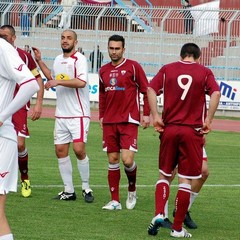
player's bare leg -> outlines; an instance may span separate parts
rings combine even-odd
[[[5,194],[0,194],[0,237],[8,237],[9,240],[13,239],[11,232],[10,227],[7,220],[5,213],[5,206],[7,195]]]

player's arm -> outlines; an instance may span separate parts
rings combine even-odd
[[[44,86],[42,77],[39,75],[40,76],[36,77],[37,82],[39,86],[39,91],[37,92],[37,96],[35,105],[33,106],[33,110],[31,114],[31,120],[33,120],[34,121],[39,119],[42,113],[42,108],[44,92]]]
[[[206,134],[211,131],[211,125],[213,118],[218,106],[220,99],[221,96],[220,91],[215,91],[211,94],[210,98],[209,107],[206,119],[205,119],[202,130],[204,134]]]
[[[39,49],[35,47],[32,47],[32,49],[34,53],[35,59],[37,63],[41,70],[48,80],[52,79],[51,72],[51,71],[43,61],[41,57],[41,53]]]
[[[4,109],[5,110],[0,113],[0,122],[3,122],[27,103],[32,96],[33,95],[39,90],[39,87],[36,81],[33,78],[33,80],[23,84],[20,86],[19,90],[16,95],[8,106],[8,107]]]
[[[86,86],[86,82],[82,80],[77,78],[72,78],[74,79],[66,80],[49,80],[45,85],[45,89],[47,90],[53,87],[55,87],[59,85],[62,86],[70,88],[84,88]]]
[[[160,116],[159,115],[157,105],[157,96],[155,91],[150,87],[149,87],[147,91],[148,99],[150,108],[153,118],[153,125],[156,131],[161,132],[163,132],[164,128],[164,124]]]
[[[141,124],[143,128],[144,129],[148,128],[150,124],[150,109],[148,100],[147,91],[148,81],[145,73],[143,69],[140,64],[136,62],[135,67],[136,67],[136,71],[134,71],[136,74],[136,82],[140,92],[143,94],[143,114],[141,122]]]
[[[102,123],[103,125],[103,118],[105,110],[106,95],[105,91],[105,87],[103,81],[100,76],[99,74],[99,121],[101,129],[103,128]],[[101,73],[101,70],[100,71]]]

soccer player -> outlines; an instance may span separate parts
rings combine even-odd
[[[77,34],[71,30],[64,30],[61,35],[61,45],[63,53],[55,58],[52,73],[50,70],[42,60],[40,51],[36,48],[33,48],[36,61],[49,81],[45,85],[45,90],[56,86],[56,95],[57,99],[56,104],[54,138],[55,149],[58,160],[59,169],[64,185],[64,191],[60,192],[56,198],[60,200],[76,200],[76,195],[73,184],[72,175],[72,166],[69,151],[70,143],[73,142],[73,149],[77,158],[77,165],[82,181],[82,194],[86,202],[92,203],[94,199],[93,192],[89,185],[89,159],[87,155],[85,145],[86,145],[90,122],[90,106],[89,93],[87,58],[76,50],[77,42]]]
[[[12,119],[14,127],[17,132],[18,136],[18,163],[21,176],[21,182],[22,188],[21,192],[23,197],[29,197],[31,194],[31,189],[30,182],[28,174],[28,150],[26,147],[26,143],[25,139],[30,137],[28,128],[27,123],[28,111],[30,108],[30,101],[13,115]],[[44,90],[43,81],[41,76],[37,68],[37,66],[30,53],[25,51],[20,48],[14,46],[14,43],[16,39],[16,33],[14,27],[10,25],[2,25],[0,28],[0,36],[7,40],[11,45],[15,47],[21,59],[25,62],[29,69],[36,78],[39,85],[40,89],[37,93],[36,103],[33,107],[31,115],[31,120],[34,121],[39,119],[41,115],[42,111],[43,94]],[[16,85],[16,88],[14,94],[15,96],[18,91],[20,86]]]
[[[30,137],[28,128],[27,123],[28,111],[30,108],[30,101],[13,115],[12,118],[13,123],[18,136],[18,160],[22,187],[21,192],[23,197],[29,197],[31,194],[31,190],[29,177],[28,172],[28,150],[26,147],[26,143],[25,139]],[[16,39],[16,36],[14,27],[10,25],[4,25],[0,27],[0,36],[7,40],[11,45],[15,47],[21,59],[25,62],[29,69],[36,78],[39,85],[40,89],[37,94],[36,103],[33,107],[31,116],[31,120],[34,121],[39,119],[41,115],[42,111],[42,104],[43,100],[44,88],[43,81],[38,70],[37,71],[37,66],[30,53],[27,52],[19,48],[14,46],[14,43]],[[15,96],[19,89],[17,84],[15,89],[14,96]]]
[[[156,184],[155,197],[155,214],[148,228],[149,235],[156,235],[161,225],[164,221],[165,215],[164,208],[169,196],[169,186],[173,171],[178,164],[178,178],[179,186],[175,203],[176,211],[170,236],[179,238],[183,237],[188,238],[193,236],[182,227],[183,222],[188,209],[190,198],[192,180],[201,178],[202,167],[203,145],[204,145],[203,134],[207,134],[211,129],[211,124],[220,99],[220,89],[211,70],[203,66],[198,63],[201,53],[200,49],[195,43],[188,43],[183,45],[180,53],[181,61],[176,62],[163,66],[158,73],[152,80],[149,85],[148,92],[148,97],[153,119],[153,125],[156,131],[160,133],[160,137],[159,170],[160,174],[159,179]],[[164,99],[162,118],[159,114],[157,107],[157,95],[163,93]],[[205,93],[207,91],[210,97],[209,108],[207,112]]]
[[[11,191],[16,192],[17,190],[18,171],[17,154],[17,137],[11,119],[12,114],[18,110],[22,106],[27,103],[34,93],[40,89],[34,77],[18,55],[16,50],[4,39],[0,38],[0,55],[1,59],[0,64],[0,239],[8,240],[12,240],[13,238],[9,224],[5,214],[5,206],[7,198],[7,194]],[[13,99],[14,90],[17,83],[20,87],[18,92]]]
[[[103,129],[103,150],[107,152],[108,160],[108,178],[109,188],[111,195],[111,201],[102,208],[108,210],[118,210],[122,209],[119,193],[120,173],[120,152],[126,175],[128,179],[128,196],[126,202],[126,209],[134,209],[136,202],[136,185],[137,165],[134,159],[134,154],[137,150],[138,127],[140,123],[140,101],[139,94],[142,93],[144,102],[143,111],[142,125],[144,129],[148,127],[150,122],[150,111],[147,96],[147,89],[148,81],[142,68],[138,62],[123,57],[125,50],[125,40],[122,36],[114,35],[108,39],[108,51],[111,61],[102,67],[99,71],[100,86],[99,95],[99,116],[101,128]]]

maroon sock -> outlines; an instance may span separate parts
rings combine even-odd
[[[159,214],[159,213],[164,215],[164,208],[169,196],[169,185],[168,181],[163,180],[159,180],[156,185],[155,196],[155,215]]]
[[[182,226],[185,216],[187,212],[190,200],[191,185],[189,184],[179,184],[179,188],[177,194],[175,202],[175,207],[176,211],[172,228],[173,229],[177,231],[181,231],[182,230]]]
[[[114,168],[110,168],[109,166],[108,173],[108,179],[109,187],[111,195],[111,199],[120,202],[119,191],[119,186],[121,174],[120,176],[120,169],[118,164],[118,167]]]
[[[25,150],[24,154],[22,154],[18,155],[18,158],[19,170],[21,174],[21,180],[24,181],[22,180],[27,180],[28,178],[28,152],[26,151]]]
[[[132,192],[136,191],[136,180],[137,170],[137,166],[138,165],[134,164],[135,167],[131,170],[130,169],[130,172],[128,168],[125,168],[125,172],[127,176],[128,180],[128,191],[131,192]]]

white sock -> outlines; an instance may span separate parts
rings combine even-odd
[[[12,234],[11,233],[6,235],[0,236],[0,240],[13,240],[14,239]]]
[[[165,218],[168,218],[168,201],[167,201],[164,208]]]
[[[124,166],[125,170],[129,172],[132,172],[137,166],[134,160],[132,167],[128,168],[129,167]]]
[[[64,191],[69,193],[73,193],[74,191],[74,189],[72,177],[72,165],[71,160],[69,156],[68,156],[64,158],[59,158],[58,160],[59,170],[63,181],[64,187]]]
[[[190,201],[188,209],[189,211],[191,207],[197,197],[199,193],[193,192],[191,192],[190,197]]]
[[[28,153],[28,150],[25,148],[22,152],[18,152],[18,156],[21,158],[25,157]]]
[[[89,159],[87,155],[85,158],[86,159],[81,160],[77,159],[77,166],[81,177],[82,183],[82,190],[84,190],[90,188],[89,185],[89,175],[90,177],[89,168]]]

